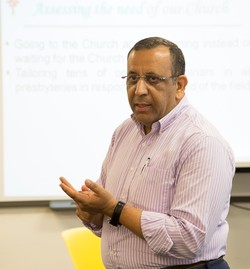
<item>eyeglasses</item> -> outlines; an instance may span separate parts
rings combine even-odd
[[[164,77],[166,76],[158,76],[154,74],[146,74],[142,76],[134,74],[130,74],[130,75],[120,77],[123,79],[126,79],[126,82],[128,86],[132,86],[137,84],[140,79],[143,79],[147,84],[152,85],[156,85],[161,82],[172,78],[176,78],[176,76]]]

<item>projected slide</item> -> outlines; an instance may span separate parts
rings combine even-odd
[[[238,0],[180,1],[114,0],[110,1],[22,0],[1,1],[1,98],[1,108],[0,113],[2,145],[1,162],[2,171],[0,200],[49,200],[60,199],[65,197],[58,185],[60,176],[66,176],[78,189],[86,178],[97,180],[114,129],[131,114],[126,95],[126,84],[120,77],[126,74],[126,60],[128,51],[134,43],[143,38],[151,36],[161,36],[178,44],[183,50],[187,65],[186,74],[189,80],[186,92],[189,101],[213,123],[230,143],[235,153],[237,166],[250,166],[250,131],[248,118],[250,114],[250,66],[249,62],[250,48],[250,19],[247,13],[250,6],[249,1]]]

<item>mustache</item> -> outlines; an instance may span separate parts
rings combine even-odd
[[[148,100],[143,98],[136,98],[134,99],[133,100],[134,105],[135,104],[144,105],[149,105],[152,103]]]

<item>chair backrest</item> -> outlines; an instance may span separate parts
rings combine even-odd
[[[84,227],[79,227],[75,228],[69,229],[62,232],[62,236],[67,248],[75,268],[78,269],[103,269],[105,268],[102,262],[101,256],[100,243],[100,238],[96,236],[88,229]]]

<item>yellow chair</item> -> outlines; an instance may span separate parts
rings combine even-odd
[[[101,256],[100,243],[100,238],[96,236],[88,229],[84,227],[80,227],[78,228],[74,228],[66,230],[62,232],[62,236],[67,248],[75,268],[78,269],[103,269],[105,268],[102,262]]]

